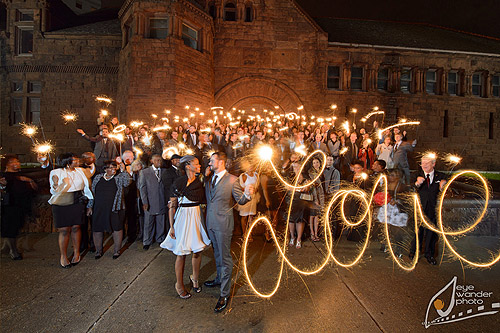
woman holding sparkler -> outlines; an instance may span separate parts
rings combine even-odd
[[[245,237],[246,235],[247,226],[251,224],[255,215],[257,214],[257,206],[259,202],[260,198],[260,194],[258,191],[260,182],[258,173],[256,171],[256,164],[251,163],[251,161],[247,158],[242,161],[242,168],[246,171],[239,176],[239,181],[242,188],[245,188],[250,185],[255,185],[255,194],[250,201],[243,205],[238,205],[238,209],[241,220],[242,237]],[[249,240],[249,241],[253,241],[251,234]]]
[[[51,197],[48,203],[52,205],[54,224],[59,232],[60,266],[64,268],[69,268],[73,265],[77,265],[80,261],[80,252],[81,232],[80,227],[84,222],[85,207],[87,200],[94,199],[89,187],[89,182],[83,169],[78,167],[79,163],[78,157],[72,153],[65,153],[58,156],[58,164],[60,168],[51,171],[49,177]],[[71,264],[67,257],[67,248],[69,243],[70,235],[72,240],[74,252]]]
[[[310,193],[312,196],[312,200],[309,205],[310,211],[309,223],[311,240],[314,242],[321,241],[318,235],[319,223],[319,217],[324,206],[324,190],[322,184],[324,181],[324,177],[322,174],[313,184],[311,187]],[[321,171],[321,161],[318,157],[314,157],[312,161],[312,165],[308,173],[310,179],[314,179]]]

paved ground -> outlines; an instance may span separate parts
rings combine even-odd
[[[156,246],[145,252],[137,242],[128,247],[119,259],[113,261],[109,250],[98,262],[88,253],[79,265],[68,270],[59,269],[57,234],[32,234],[22,239],[25,260],[13,262],[3,253],[1,258],[0,315],[1,332],[211,332],[215,331],[288,332],[327,332],[387,332],[424,331],[423,322],[430,299],[456,275],[460,284],[473,284],[476,290],[493,291],[491,299],[483,298],[486,307],[500,300],[500,265],[488,270],[463,269],[458,261],[445,262],[438,266],[431,266],[423,259],[413,272],[403,272],[378,250],[379,244],[372,243],[360,264],[349,270],[330,264],[318,274],[311,276],[300,276],[290,269],[286,269],[278,292],[269,300],[255,297],[235,265],[233,276],[237,281],[230,309],[221,315],[212,313],[219,291],[207,288],[187,301],[177,298],[174,288],[174,255]],[[257,285],[265,290],[270,290],[274,285],[279,266],[276,250],[257,237],[251,246],[250,269]],[[493,332],[500,328],[500,313],[431,327],[427,331]],[[289,255],[294,264],[302,268],[314,267],[322,258],[323,245],[306,241],[302,250],[291,249]],[[469,238],[463,240],[465,249],[477,251],[499,244],[494,238]],[[211,250],[203,254],[201,281],[213,277],[215,266]],[[354,243],[342,241],[336,251],[338,255],[352,256],[357,249]],[[234,242],[233,251],[237,262],[240,252],[238,243]],[[451,315],[472,307],[456,306]],[[186,280],[191,270],[188,266],[185,274]]]

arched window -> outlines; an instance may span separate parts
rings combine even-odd
[[[236,6],[234,3],[228,2],[224,7],[224,21],[236,21]]]
[[[247,22],[252,22],[254,18],[253,15],[253,7],[251,3],[249,3],[245,5],[245,9],[244,16],[245,17],[244,21]]]

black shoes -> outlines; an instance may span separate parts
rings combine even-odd
[[[113,257],[113,261],[114,260],[120,257],[120,253],[117,253],[113,254],[112,259]]]
[[[95,260],[97,260],[101,258],[102,256],[102,254],[98,252],[96,252],[95,256]]]
[[[150,245],[143,245],[143,250],[147,251],[150,247]]]
[[[434,257],[430,256],[425,258],[427,259],[427,260],[429,264],[434,265],[438,264],[437,263],[437,262]]]
[[[211,280],[209,281],[205,281],[204,284],[206,287],[211,287],[209,288],[219,286],[221,285],[221,283],[215,280]]]
[[[219,297],[219,298],[216,305],[214,309],[214,312],[218,313],[224,310],[228,305],[229,301],[229,297]]]

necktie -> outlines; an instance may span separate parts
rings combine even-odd
[[[395,152],[398,150],[399,144],[396,144],[395,148],[394,149]]]
[[[427,187],[430,187],[430,174],[427,174],[426,177]]]
[[[214,189],[217,181],[218,176],[216,174],[213,180],[211,185],[212,189]]]
[[[158,180],[159,183],[160,179],[160,169],[159,168],[155,170],[155,174]]]

